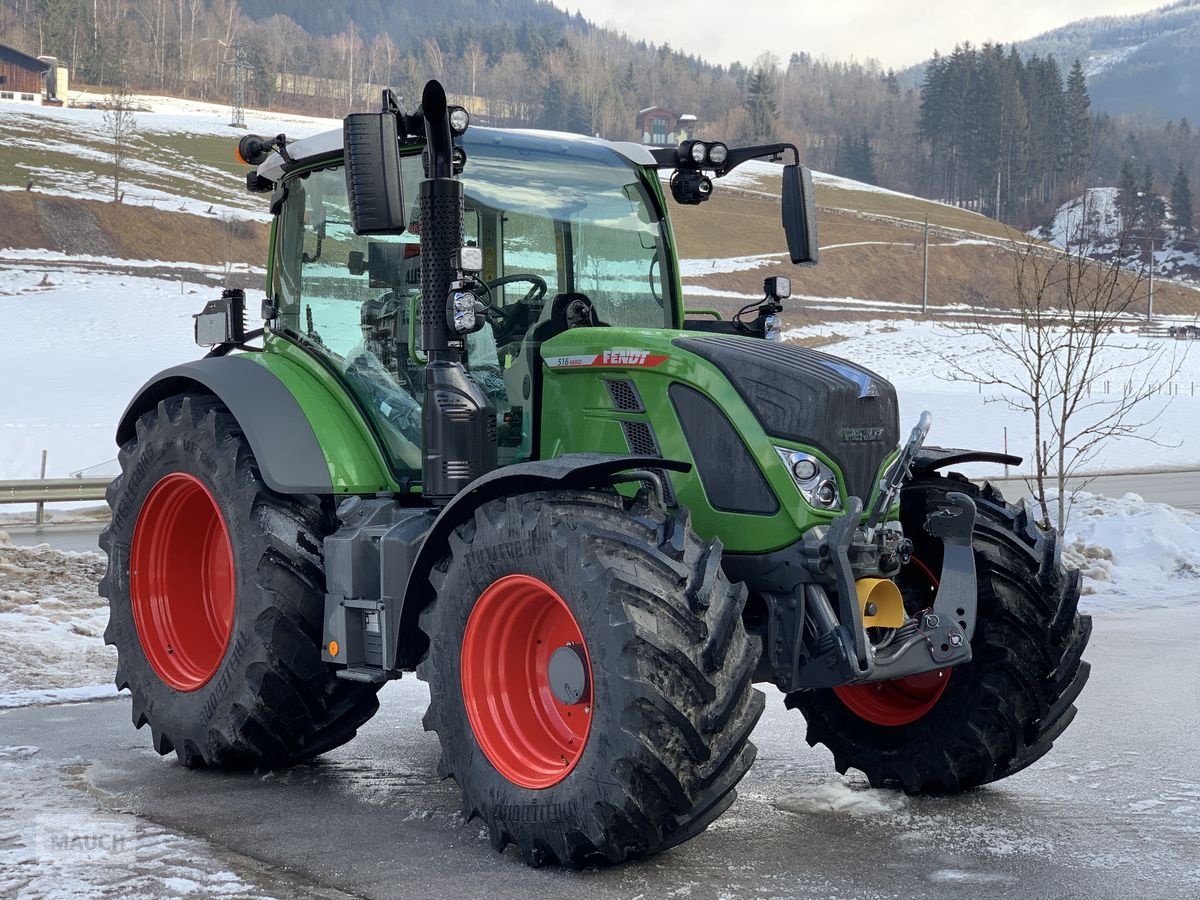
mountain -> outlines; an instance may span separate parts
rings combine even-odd
[[[1083,19],[1017,44],[1022,55],[1054,55],[1065,69],[1076,57],[1084,62],[1093,109],[1113,114],[1145,115],[1165,119],[1187,118],[1194,124],[1200,120],[1200,0],[1185,0],[1139,15]]]

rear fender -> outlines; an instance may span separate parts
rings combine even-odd
[[[320,379],[278,354],[259,353],[204,358],[167,369],[148,381],[137,393],[120,418],[115,440],[121,446],[136,435],[136,420],[166,397],[192,391],[214,396],[227,407],[246,436],[264,480],[270,489],[283,494],[371,493],[404,489],[393,481],[378,446],[362,418],[353,414]]]

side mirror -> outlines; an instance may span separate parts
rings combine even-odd
[[[398,138],[397,117],[392,112],[379,113],[353,113],[344,118],[344,139],[345,169],[350,215],[354,232],[361,235],[401,233],[406,227]]]
[[[815,265],[818,261],[818,247],[815,203],[811,170],[797,164],[785,166],[783,172],[782,205],[782,218],[792,264]]]

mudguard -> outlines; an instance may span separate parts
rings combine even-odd
[[[287,494],[306,493],[331,494],[333,489],[329,465],[311,424],[291,392],[269,368],[240,356],[221,356],[201,359],[163,370],[139,390],[122,415],[115,435],[119,446],[135,436],[136,420],[166,397],[185,392],[196,391],[212,394],[227,406],[246,436],[267,486],[275,491]]]
[[[639,470],[691,471],[691,463],[647,456],[624,456],[595,453],[572,453],[549,459],[524,462],[494,470],[473,481],[444,507],[430,526],[408,575],[399,616],[398,668],[410,668],[416,665],[425,649],[418,623],[420,613],[431,600],[427,579],[431,570],[446,552],[446,543],[451,531],[473,514],[474,510],[487,501],[504,496],[543,490],[583,489],[611,485],[620,480],[621,474]]]
[[[926,446],[918,450],[914,458],[912,469],[914,474],[932,473],[951,466],[975,462],[993,463],[1012,466],[1020,466],[1024,458],[1000,452],[972,450]]]

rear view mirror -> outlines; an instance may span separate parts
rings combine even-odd
[[[785,166],[783,171],[782,216],[790,257],[793,264],[804,265],[815,265],[818,261],[818,245],[816,221],[816,210],[811,170],[797,164]]]
[[[344,123],[345,172],[350,215],[354,232],[361,235],[381,234],[402,232],[406,228],[396,114],[386,113],[356,113],[345,116]]]

